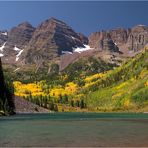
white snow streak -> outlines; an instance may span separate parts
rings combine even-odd
[[[14,49],[16,51],[20,51],[22,49],[20,49],[15,46]]]
[[[62,54],[74,54],[72,53],[74,52],[78,52],[79,53],[90,50],[93,50],[95,48],[90,48],[90,46],[88,45],[84,45],[84,47],[79,47],[73,48],[73,50],[74,51],[72,52],[66,51],[62,51]]]
[[[16,56],[16,61],[20,60],[19,59],[19,56],[22,54],[23,50],[21,50]]]
[[[80,53],[88,50],[90,50],[94,49],[89,47],[91,46],[87,45],[83,45],[86,47],[79,47],[73,48],[73,51],[76,52]]]
[[[0,47],[0,51],[4,52],[3,51],[3,50],[5,47],[6,42]]]
[[[62,54],[72,54],[72,52],[66,51],[62,51]]]
[[[3,57],[4,55],[0,53],[0,57]]]
[[[113,43],[116,45],[117,47],[117,43]]]
[[[70,37],[74,40],[76,40],[76,38],[72,36]]]
[[[9,34],[7,32],[3,32],[0,34],[7,36]]]

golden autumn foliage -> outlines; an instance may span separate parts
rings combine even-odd
[[[45,96],[45,94],[42,89],[40,85],[38,83],[36,84],[34,83],[24,84],[18,81],[14,81],[16,82],[13,82],[15,90],[15,95],[19,96],[23,96],[21,97],[26,96],[27,96],[31,94],[33,96],[39,96],[40,95]]]
[[[85,82],[88,83],[94,80],[95,79],[97,79],[102,78],[106,75],[102,73],[98,73],[96,74],[95,74],[91,76],[89,76],[85,78]]]
[[[60,95],[64,96],[65,95],[72,95],[76,93],[78,89],[78,85],[72,82],[70,82],[66,84],[65,87],[60,87],[58,88],[56,87],[50,90],[50,96],[53,96],[58,97]]]
[[[59,97],[59,95],[63,95],[61,96],[68,95],[72,95],[77,92],[78,88],[78,85],[72,82],[67,83],[65,86],[66,87],[63,87],[59,85],[54,87],[54,88],[48,89],[48,86],[46,83],[46,81],[41,81],[36,83],[32,83],[24,84],[18,81],[14,81],[16,82],[13,82],[15,90],[15,95],[20,96],[25,96],[25,97],[30,95],[35,96],[45,96],[50,94],[50,96],[57,97]],[[44,91],[44,90],[48,90],[47,89],[49,90],[48,91]]]
[[[128,83],[129,82],[123,82],[125,83],[121,83],[121,84],[116,86],[115,89],[117,89],[117,90],[122,88],[126,86]]]
[[[115,94],[112,96],[112,99],[117,99],[117,98],[122,96],[124,92],[119,92]]]
[[[85,84],[84,88],[88,88],[88,87],[92,86],[98,82],[88,82],[90,83],[85,83]]]
[[[51,88],[50,95],[50,96],[57,97],[60,95],[64,96],[66,93],[64,89],[65,88],[53,88],[52,90]]]
[[[124,103],[124,107],[129,107],[130,103],[130,100],[129,99],[125,99]]]
[[[145,86],[148,86],[148,81],[146,81],[145,84]]]
[[[143,69],[140,74],[139,76],[141,79],[145,77],[146,75],[147,77],[148,71],[147,69]]]
[[[78,85],[72,82],[70,82],[66,84],[65,89],[65,90],[70,92],[71,93],[75,93],[78,89]]]

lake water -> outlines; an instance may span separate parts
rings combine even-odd
[[[23,146],[26,147],[30,146],[37,147],[51,146],[51,147],[55,146],[66,147],[80,147],[111,146],[109,147],[121,146],[144,147],[148,147],[148,114],[136,113],[138,114],[128,113],[84,113],[51,113],[49,114],[24,114],[16,115],[8,117],[0,117],[0,147],[8,146],[19,147]]]

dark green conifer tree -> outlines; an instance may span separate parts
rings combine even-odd
[[[2,67],[1,58],[0,61],[0,92],[1,90],[0,95],[0,110],[4,110],[3,111],[8,113],[10,114],[14,114],[15,105],[14,104],[14,89],[12,84],[10,80],[8,82],[8,79],[5,83],[4,76]]]

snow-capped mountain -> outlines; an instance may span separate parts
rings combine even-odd
[[[65,23],[61,21],[54,18],[49,18],[51,19],[46,20],[36,27],[36,28],[27,22],[22,23],[15,27],[14,27],[9,31],[0,31],[0,56],[2,59],[3,63],[11,65],[16,65],[17,69],[21,65],[25,66],[25,65],[29,66],[35,64],[35,65],[44,66],[48,67],[50,62],[62,63],[61,61],[67,62],[66,66],[67,65],[74,61],[72,60],[64,60],[66,59],[72,59],[76,60],[78,58],[84,57],[84,55],[94,56],[97,55],[101,57],[99,58],[105,59],[109,59],[110,62],[116,59],[135,55],[138,52],[147,44],[148,40],[148,27],[143,25],[139,25],[130,29],[117,28],[117,29],[106,31],[95,32],[90,35],[89,38],[85,37],[82,33],[76,33],[72,28]]]

